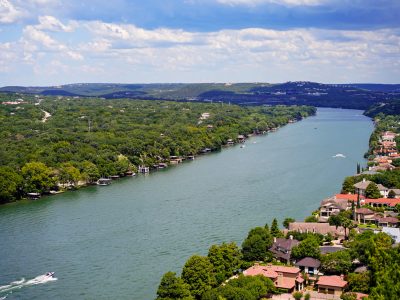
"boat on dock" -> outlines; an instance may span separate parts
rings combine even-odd
[[[111,179],[109,178],[101,178],[97,181],[97,185],[104,186],[110,185],[111,183]]]

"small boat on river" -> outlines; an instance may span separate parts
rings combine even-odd
[[[106,186],[111,184],[111,179],[107,178],[101,178],[97,181],[97,185],[104,186]]]

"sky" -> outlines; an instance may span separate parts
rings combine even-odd
[[[262,82],[311,81],[326,83],[400,83],[400,0],[145,0],[0,0],[0,86],[14,85],[41,86],[88,82],[141,83],[196,82]]]

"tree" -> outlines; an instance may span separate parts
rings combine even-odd
[[[243,259],[246,261],[260,261],[265,259],[269,253],[268,249],[272,246],[272,237],[270,233],[264,228],[260,227],[256,227],[250,231],[247,237],[243,242],[242,247]]]
[[[348,274],[347,278],[348,284],[348,288],[350,291],[364,293],[369,293],[370,279],[369,272],[363,272],[361,273],[352,273]]]
[[[292,250],[291,254],[292,258],[299,260],[305,257],[310,257],[318,259],[320,258],[321,252],[320,254],[319,244],[318,240],[315,238],[310,236],[304,240],[299,243],[298,245],[293,247]]]
[[[189,288],[189,285],[185,283],[181,278],[176,276],[176,273],[172,272],[168,272],[163,275],[157,291],[157,300],[168,300],[173,299],[190,300],[195,299],[191,295]]]
[[[338,275],[343,274],[347,274],[350,270],[352,266],[352,258],[349,251],[347,250],[344,250],[340,251],[326,254],[322,256],[321,257],[321,270],[324,274],[328,274],[330,275],[334,274]]]
[[[284,228],[288,229],[289,228],[289,224],[295,222],[295,219],[291,218],[285,218],[285,221],[284,219],[283,224]]]
[[[314,215],[313,215],[306,217],[305,220],[306,223],[316,223],[318,222],[318,218]]]
[[[371,182],[367,187],[365,191],[365,194],[366,198],[375,199],[377,199],[381,197],[380,191],[379,190],[376,184],[377,183]]]
[[[302,292],[297,291],[292,294],[294,299],[296,300],[300,300],[303,296]]]
[[[210,247],[208,254],[208,258],[214,268],[215,277],[218,284],[221,283],[228,278],[233,275],[234,271],[236,271],[241,267],[242,261],[242,254],[238,246],[234,243],[230,243],[228,244],[224,243],[221,245],[214,245]]]
[[[359,163],[357,163],[357,167],[356,174],[360,174],[361,168]]]
[[[215,277],[213,271],[213,266],[210,262],[208,258],[202,256],[194,255],[186,262],[183,268],[181,277],[185,283],[187,283],[190,287],[190,292],[196,299],[200,299],[202,294],[207,291],[212,289],[216,283]]]
[[[98,169],[96,165],[93,163],[89,161],[85,161],[83,162],[82,162],[80,170],[81,170],[82,177],[86,180],[87,183],[91,183],[95,182],[100,178],[100,174]]]
[[[351,292],[346,292],[348,293],[344,293],[339,297],[343,300],[357,300],[357,296],[356,294]]]
[[[276,218],[274,218],[272,222],[270,232],[273,237],[283,237],[283,235],[279,228],[278,223]]]
[[[388,198],[393,199],[396,197],[396,193],[392,190],[390,190],[388,194]]]
[[[31,162],[26,164],[25,164],[21,171],[22,176],[24,180],[24,190],[26,193],[33,192],[41,193],[43,192],[47,192],[55,185],[55,181],[52,175],[52,170],[44,164],[40,162]]]
[[[11,168],[6,166],[4,167],[0,167],[0,204],[9,202],[20,198],[20,190],[22,186],[22,182],[23,180],[21,176]]]
[[[355,192],[355,188],[354,185],[356,182],[354,177],[346,177],[343,183],[342,188],[342,193],[353,193]]]
[[[69,184],[76,185],[81,178],[81,175],[79,170],[75,167],[69,163],[65,163],[60,166],[59,180],[60,182],[65,184]]]

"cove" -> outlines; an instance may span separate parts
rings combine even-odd
[[[287,126],[265,136],[254,137],[246,141],[246,147],[233,146],[217,153],[202,156],[193,161],[145,176],[121,179],[106,187],[92,187],[47,198],[34,202],[22,202],[0,207],[0,286],[6,285],[22,278],[31,279],[50,270],[56,272],[57,281],[14,289],[11,294],[0,287],[0,297],[10,299],[154,299],[161,276],[169,270],[179,272],[187,259],[194,254],[205,255],[212,244],[233,241],[241,243],[250,228],[268,223],[275,217],[281,222],[285,216],[301,220],[317,208],[321,200],[339,191],[344,177],[355,173],[357,162],[363,163],[373,125],[370,119],[362,115],[362,111],[338,109],[320,108],[315,116]],[[346,158],[332,156],[342,153]]]

